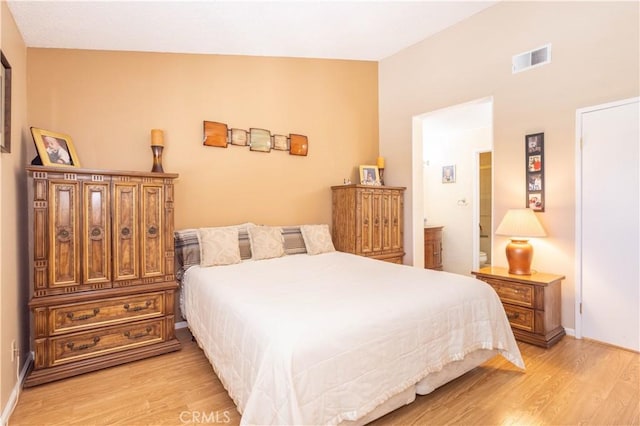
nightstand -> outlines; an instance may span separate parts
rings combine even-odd
[[[509,274],[507,268],[495,267],[487,267],[472,272],[477,278],[490,284],[497,293],[502,303],[514,334],[515,338],[521,341],[548,348],[556,343],[565,335],[565,331],[561,324],[561,281],[565,278],[564,276],[538,272],[531,275],[517,275]]]

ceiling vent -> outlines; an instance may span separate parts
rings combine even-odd
[[[551,62],[551,44],[548,44],[539,48],[516,55],[512,57],[512,73],[516,73],[540,66]]]

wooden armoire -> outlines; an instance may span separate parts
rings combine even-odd
[[[177,286],[174,276],[174,249],[173,245],[174,217],[174,174],[82,169],[78,168],[32,166],[26,168],[29,175],[30,231],[31,335],[34,354],[33,367],[24,384],[31,386],[180,349],[180,344],[174,334],[174,303]]]
[[[334,245],[337,250],[395,263],[403,263],[404,252],[403,239],[403,233],[404,187],[359,185],[332,186],[332,236]]]

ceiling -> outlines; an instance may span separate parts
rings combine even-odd
[[[339,1],[298,0],[294,1],[187,1],[171,0],[163,1],[133,0],[129,1],[7,0],[8,4],[27,47],[162,52],[264,56],[302,57],[377,61],[393,54],[473,15],[496,3],[496,1],[373,1],[369,0]]]

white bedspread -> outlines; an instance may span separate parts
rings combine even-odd
[[[499,298],[489,285],[470,277],[392,264],[344,253],[336,252],[312,256],[304,254],[209,268],[192,267],[186,272],[183,283],[184,311],[189,326],[242,415],[242,424],[336,424],[343,420],[356,420],[395,394],[404,390],[429,374],[477,349],[496,349],[517,367],[525,368]]]

